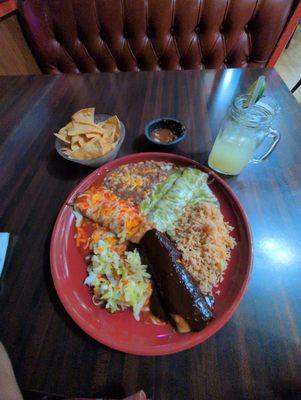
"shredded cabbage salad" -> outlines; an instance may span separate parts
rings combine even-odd
[[[158,230],[173,235],[176,221],[180,218],[188,204],[194,204],[208,202],[218,205],[218,202],[216,198],[212,193],[207,184],[207,174],[195,168],[186,167],[181,169],[180,175],[173,180],[175,174],[170,176],[171,181],[167,181],[161,184],[159,188],[159,193],[154,192],[159,201],[152,201],[153,207],[148,209],[147,207],[148,219],[155,224]],[[165,191],[164,183],[168,187]]]
[[[147,214],[152,210],[163,196],[170,190],[174,183],[182,174],[182,173],[181,169],[179,169],[174,173],[170,175],[169,175],[167,179],[161,183],[156,185],[154,190],[149,197],[142,202],[140,206],[142,213]]]
[[[146,270],[146,266],[142,264],[140,256],[136,249],[133,251],[124,252],[125,258],[120,257],[114,250],[110,249],[110,246],[100,239],[96,246],[103,249],[101,253],[92,255],[91,264],[88,268],[88,276],[84,283],[93,289],[94,295],[98,300],[106,302],[105,308],[113,313],[117,311],[132,307],[135,320],[139,320],[139,314],[144,305],[151,294],[151,290],[150,276]]]

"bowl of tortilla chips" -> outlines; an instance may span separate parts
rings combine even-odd
[[[116,158],[118,152],[125,137],[125,125],[119,120],[117,116],[112,116],[105,114],[95,114],[95,108],[87,108],[78,111],[72,115],[71,120],[67,125],[60,129],[58,133],[53,133],[56,137],[55,147],[58,153],[64,158],[70,161],[96,168]]]

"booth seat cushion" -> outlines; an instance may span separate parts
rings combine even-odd
[[[77,73],[107,71],[112,72],[150,70],[170,70],[256,66],[265,67],[286,24],[293,4],[293,0],[69,0],[25,0],[18,3],[22,24],[31,48],[42,70],[47,73]]]

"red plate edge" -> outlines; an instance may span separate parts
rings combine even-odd
[[[102,166],[91,173],[78,184],[69,195],[62,206],[56,220],[51,239],[50,250],[50,261],[52,278],[58,295],[65,309],[77,325],[90,336],[100,343],[116,350],[130,354],[145,356],[155,356],[173,354],[186,350],[204,342],[211,337],[227,323],[237,309],[240,304],[248,286],[253,266],[253,241],[250,227],[247,216],[240,202],[230,187],[215,173],[208,168],[193,160],[186,157],[174,154],[157,152],[147,152],[143,153],[134,153],[114,160]],[[60,293],[59,282],[59,278],[56,274],[55,270],[54,249],[54,238],[59,232],[58,227],[61,216],[64,210],[64,206],[79,192],[79,186],[85,186],[85,183],[90,180],[92,176],[97,176],[100,171],[106,172],[106,169],[113,169],[116,165],[149,160],[160,157],[162,161],[179,162],[187,163],[195,166],[213,176],[228,193],[234,202],[242,216],[246,232],[249,245],[248,263],[246,270],[246,277],[232,304],[219,319],[218,323],[212,328],[208,336],[200,339],[196,334],[189,342],[183,343],[178,343],[171,349],[167,344],[165,348],[161,348],[154,347],[153,349],[141,351],[135,351],[135,349],[128,350],[111,342],[106,340],[100,341],[92,328],[92,330],[87,326],[83,324],[81,320],[70,305]]]

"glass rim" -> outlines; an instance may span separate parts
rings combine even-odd
[[[248,95],[238,95],[234,100],[232,104],[231,114],[237,121],[247,126],[254,127],[259,125],[268,126],[271,124],[272,120],[278,112],[280,108],[276,101],[270,97],[263,96],[257,103],[247,108],[243,106],[243,102],[247,99]]]

